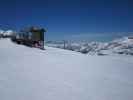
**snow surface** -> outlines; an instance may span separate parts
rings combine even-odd
[[[133,98],[133,56],[96,56],[84,55],[76,52],[59,49],[55,48],[47,47],[45,51],[34,48],[30,48],[25,46],[13,44],[10,40],[6,39],[2,39],[0,42],[0,100],[132,100]]]

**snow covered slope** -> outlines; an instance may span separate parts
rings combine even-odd
[[[131,56],[91,56],[85,55],[75,52],[63,50],[55,48],[45,47],[46,49],[45,51],[34,48],[30,48],[20,45],[13,44],[10,40],[1,39],[0,42],[0,100],[132,100],[133,98],[133,57]]]

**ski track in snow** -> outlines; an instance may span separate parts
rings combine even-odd
[[[44,51],[34,48],[29,48],[21,45],[17,45],[13,43],[9,40],[0,40],[0,100],[132,100],[133,98],[133,57],[129,56],[91,56],[82,54],[75,52],[54,48],[48,47]]]

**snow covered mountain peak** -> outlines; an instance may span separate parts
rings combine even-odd
[[[113,41],[112,42],[125,43],[130,43],[128,44],[133,43],[133,37],[131,36],[128,37],[124,37],[120,39],[116,39]]]
[[[12,30],[0,30],[0,35],[3,36],[10,36],[15,32]]]

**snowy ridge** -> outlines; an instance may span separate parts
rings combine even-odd
[[[63,42],[59,44],[58,43],[58,42],[53,43],[55,42],[45,43],[49,46],[66,49],[74,51],[79,51],[77,52],[85,53],[93,55],[109,55],[120,54],[129,55],[133,55],[133,38],[131,37],[125,37],[123,38],[114,40],[110,42],[106,43],[95,42],[87,43],[83,42],[79,43],[67,43],[66,41],[65,46],[65,48]]]
[[[18,45],[13,43],[8,39],[1,39],[0,42],[0,100],[131,100],[133,91],[133,77],[132,79],[133,73],[133,56],[127,56],[123,57],[119,56],[92,56],[84,55],[80,53],[70,51],[56,48],[48,47],[44,46],[46,50],[41,50],[34,48],[30,48],[22,45]]]

